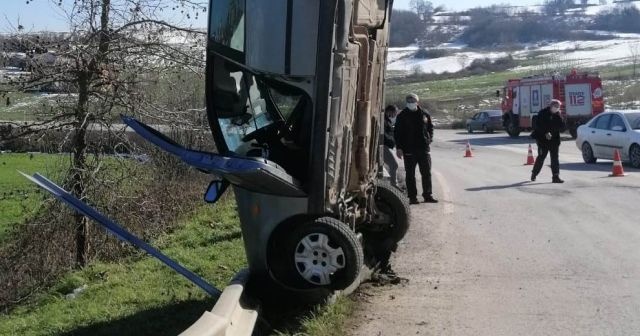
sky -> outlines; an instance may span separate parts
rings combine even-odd
[[[44,30],[53,31],[65,31],[67,26],[64,17],[51,0],[0,0],[0,32],[13,31],[19,22],[28,31],[40,31]],[[520,0],[516,1],[496,0],[458,0],[456,1],[431,1],[435,6],[444,5],[447,9],[454,10],[461,10],[474,7],[483,6],[487,6],[498,3],[502,4],[521,5],[533,5],[541,3],[543,0]],[[401,9],[409,9],[410,0],[394,0],[394,8]],[[202,18],[195,23],[196,26],[206,26],[206,20]],[[66,2],[72,1],[70,0],[63,0]]]

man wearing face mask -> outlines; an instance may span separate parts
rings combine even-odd
[[[416,165],[418,166],[422,179],[423,196],[426,203],[435,203],[439,202],[432,196],[430,147],[433,137],[433,126],[430,114],[419,106],[419,99],[417,95],[413,94],[409,94],[406,98],[406,108],[401,111],[396,120],[395,129],[396,152],[399,158],[404,159],[404,163],[406,174],[405,180],[410,201],[411,204],[418,204],[415,174]]]
[[[384,147],[383,154],[384,162],[388,169],[390,176],[390,182],[394,187],[398,187],[397,182],[397,174],[398,164],[393,153],[393,149],[395,148],[394,127],[398,111],[397,107],[394,105],[389,105],[385,108],[384,115]]]
[[[535,181],[537,176],[541,170],[548,153],[550,153],[551,159],[552,183],[565,183],[559,176],[559,158],[560,134],[564,129],[566,125],[560,114],[561,101],[553,99],[547,107],[541,110],[538,114],[535,125],[535,134],[538,150],[538,156],[532,171],[531,177],[531,181]]]

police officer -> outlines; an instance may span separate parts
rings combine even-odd
[[[534,133],[534,138],[536,139],[538,150],[538,156],[532,171],[531,177],[531,181],[535,181],[537,176],[541,170],[548,153],[550,153],[551,161],[552,183],[565,183],[559,176],[559,158],[560,134],[565,128],[565,123],[560,114],[561,101],[553,99],[548,106],[540,111],[536,118]]]
[[[395,120],[399,111],[395,105],[389,105],[385,108],[384,117],[384,145],[383,154],[384,162],[388,169],[390,176],[390,182],[394,187],[398,187],[397,182],[397,176],[398,164],[393,153],[393,149],[395,148],[394,129]]]
[[[435,203],[439,202],[432,196],[430,147],[433,137],[433,126],[430,114],[419,106],[419,97],[415,94],[409,94],[406,98],[406,106],[397,117],[394,132],[398,157],[404,159],[404,163],[406,174],[406,184],[409,198],[411,204],[418,204],[415,174],[416,165],[418,166],[422,179],[422,185],[424,201],[430,203]]]

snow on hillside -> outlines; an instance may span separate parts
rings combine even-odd
[[[519,67],[513,70],[536,70],[542,67],[555,65],[568,65],[584,68],[591,68],[609,65],[627,65],[640,60],[640,34],[588,31],[586,32],[612,36],[612,40],[590,40],[547,42],[525,45],[522,50],[517,50],[510,52],[495,52],[491,51],[467,50],[465,45],[450,43],[440,45],[435,49],[448,49],[452,54],[444,57],[428,59],[419,59],[412,56],[420,49],[416,46],[401,48],[389,48],[387,70],[409,73],[419,70],[425,73],[432,73],[457,72],[470,65],[473,60],[487,58],[493,60],[504,57],[510,54],[515,58],[521,60],[532,59],[539,60],[540,65],[534,65],[523,67]]]
[[[640,9],[640,3],[638,2],[635,2],[631,3],[616,3],[604,5],[592,6],[586,8],[585,14],[589,15],[594,16],[601,12],[606,10],[610,10],[616,7],[625,6],[630,6],[630,7],[634,6],[639,9]]]
[[[554,63],[570,63],[578,67],[588,68],[609,65],[624,65],[631,64],[634,58],[640,58],[640,34],[624,34],[624,37],[603,41],[564,41],[528,47],[524,50],[517,51],[510,53],[517,59],[528,59],[532,53],[542,54],[534,58],[545,64]],[[389,53],[387,70],[410,73],[419,70],[425,73],[432,73],[457,72],[470,65],[473,60],[488,58],[494,60],[507,56],[508,52],[492,52],[468,51],[460,50],[452,55],[433,59],[417,59],[412,56],[418,49],[403,48],[399,49],[391,48]],[[540,66],[533,65],[525,67],[519,67],[518,70],[534,70]]]
[[[416,46],[413,51],[407,49],[409,48],[397,48],[401,50],[395,48],[391,48],[389,52],[387,69],[393,71],[412,72],[419,68],[421,72],[432,73],[457,72],[467,67],[476,59],[480,59],[489,58],[493,60],[507,56],[506,52],[489,52],[485,53],[477,52],[456,52],[454,55],[431,59],[417,59],[412,56],[418,49]]]

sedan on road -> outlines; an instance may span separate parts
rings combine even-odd
[[[581,150],[583,159],[587,163],[595,163],[599,158],[604,159],[613,159],[615,150],[618,149],[621,155],[621,160],[630,162],[634,168],[640,168],[640,110],[612,110],[599,115],[577,129],[577,133],[576,146]]]
[[[467,132],[472,133],[476,130],[481,130],[487,133],[492,133],[496,130],[503,130],[502,115],[503,114],[501,110],[487,110],[485,111],[481,111],[477,113],[471,118],[467,120],[466,124]]]

